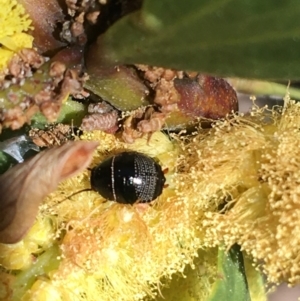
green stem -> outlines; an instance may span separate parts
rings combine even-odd
[[[13,295],[12,300],[15,301],[20,300],[25,293],[34,283],[37,277],[49,273],[49,272],[58,268],[60,262],[58,258],[60,254],[59,250],[58,245],[54,245],[37,258],[36,262],[30,267],[26,270],[19,273],[16,277],[15,281],[13,285]]]
[[[243,79],[239,78],[228,78],[227,81],[238,91],[244,93],[258,95],[276,95],[284,97],[289,91],[291,99],[300,100],[300,89],[288,87],[286,85],[272,82],[256,80]]]

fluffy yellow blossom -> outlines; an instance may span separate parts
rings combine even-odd
[[[18,243],[14,244],[0,244],[0,265],[8,270],[25,270],[31,267],[35,260],[34,254],[36,255],[43,252],[47,249],[52,246],[54,239],[54,230],[50,220],[45,218],[41,218],[36,220],[35,224],[34,224],[29,232],[23,240]]]
[[[2,45],[0,48],[0,70],[6,67],[13,54],[23,48],[32,48],[33,37],[26,33],[31,27],[31,21],[25,11],[22,5],[21,5],[15,0],[0,0],[0,42]]]
[[[151,204],[124,205],[105,200],[97,193],[93,191],[82,192],[69,198],[65,198],[78,190],[90,187],[89,178],[89,170],[62,183],[58,190],[47,198],[40,209],[38,221],[51,221],[52,227],[38,235],[42,237],[48,236],[51,241],[48,246],[41,239],[40,250],[31,251],[38,260],[17,276],[11,300],[18,300],[22,295],[24,300],[50,300],[54,295],[57,300],[124,300],[141,300],[148,296],[154,297],[158,292],[162,278],[168,279],[176,272],[183,272],[186,265],[192,263],[201,245],[201,241],[196,234],[198,226],[195,222],[203,215],[202,209],[207,206],[199,201],[190,203],[184,193],[179,195],[178,188],[177,164],[180,148],[178,144],[162,133],[154,133],[149,143],[146,139],[139,139],[134,145],[128,145],[119,141],[115,136],[99,132],[85,134],[82,139],[99,141],[100,145],[94,157],[94,166],[110,155],[129,149],[143,152],[159,160],[163,169],[168,168],[167,178],[168,186],[157,200]],[[60,261],[59,267],[42,259],[45,255],[49,257],[55,245],[60,247],[60,256],[50,256]],[[41,232],[37,224],[22,241],[34,246],[37,239],[35,231]],[[40,279],[31,275],[39,275],[41,271],[50,270],[46,277]],[[53,227],[58,240],[53,244]],[[11,254],[7,251],[2,255],[10,260]],[[24,283],[20,288],[17,283]]]
[[[226,174],[230,179],[234,179],[232,183],[232,189],[229,190],[227,199],[219,199],[219,204],[223,203],[224,207],[221,213],[207,211],[204,223],[206,230],[206,243],[211,246],[224,242],[228,247],[235,243],[239,244],[247,253],[251,255],[267,276],[270,282],[277,283],[284,281],[294,284],[300,283],[300,263],[299,259],[300,247],[300,190],[299,186],[300,172],[300,151],[299,147],[300,137],[299,125],[300,121],[300,105],[287,100],[282,114],[273,113],[273,122],[267,125],[245,124],[241,119],[237,125],[227,129],[222,126],[219,130],[221,135],[215,135],[213,144],[208,147],[207,152],[214,152],[221,153],[219,157],[212,153],[210,167],[220,161],[220,157],[224,160],[222,166],[231,165],[232,169]],[[216,147],[223,144],[230,146],[226,151],[224,147]],[[229,155],[226,159],[223,154],[224,151]],[[238,136],[234,135],[238,131]]]
[[[174,172],[178,149],[176,145],[168,137],[161,133],[155,133],[148,144],[147,138],[138,140],[134,145],[127,145],[122,143],[112,135],[108,135],[101,132],[95,132],[84,137],[88,139],[101,141],[100,145],[94,159],[94,165],[110,155],[128,149],[142,151],[155,157],[161,162],[163,168],[168,167],[170,175],[166,175],[168,179],[169,187],[152,205],[146,204],[127,205],[106,201],[97,193],[92,191],[84,192],[65,200],[65,196],[81,189],[90,187],[88,171],[63,183],[59,190],[48,198],[40,211],[45,216],[57,216],[57,224],[61,227],[60,231],[66,231],[61,244],[62,260],[58,270],[51,275],[53,290],[60,291],[62,300],[95,300],[101,296],[101,300],[140,300],[147,296],[156,296],[160,281],[164,277],[169,278],[175,272],[182,272],[187,264],[191,264],[200,246],[200,241],[196,236],[194,226],[190,224],[198,216],[201,206],[201,202],[194,204],[188,202],[184,196],[180,197],[176,196],[177,184],[174,178]],[[173,168],[169,163],[167,158],[173,158]]]
[[[300,267],[298,255],[300,251],[299,218],[299,203],[300,156],[299,143],[300,105],[287,100],[282,112],[259,110],[252,116],[245,117],[238,115],[219,122],[210,130],[200,130],[193,135],[168,137],[162,133],[155,133],[148,144],[147,139],[140,139],[133,145],[124,144],[115,136],[99,132],[86,133],[81,139],[99,141],[99,146],[94,156],[92,167],[111,155],[130,149],[146,153],[159,160],[163,169],[168,168],[166,176],[168,185],[157,199],[150,204],[125,205],[107,201],[94,191],[85,191],[69,197],[73,193],[90,187],[89,178],[90,171],[86,171],[62,183],[57,191],[51,194],[41,207],[37,220],[47,226],[44,233],[38,225],[21,243],[33,246],[40,245],[38,249],[31,249],[38,262],[28,267],[25,262],[23,271],[16,275],[12,300],[42,300],[114,300],[134,301],[157,296],[162,286],[161,282],[171,278],[176,273],[183,273],[186,266],[194,262],[195,257],[200,256],[196,262],[201,267],[201,253],[206,266],[210,261],[201,250],[221,245],[229,247],[237,243],[264,272],[271,282],[287,281],[291,283],[299,283]],[[216,267],[208,266],[206,271],[214,271]],[[198,285],[209,290],[206,282]],[[200,277],[198,281],[207,281],[206,277]],[[33,235],[34,230],[40,233],[39,237]],[[50,243],[45,242],[44,237],[49,237]],[[202,292],[200,296],[207,296],[208,292]],[[4,273],[10,272],[8,266]]]

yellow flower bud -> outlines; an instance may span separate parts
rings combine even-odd
[[[42,251],[48,248],[53,244],[55,233],[51,220],[48,218],[38,218],[35,222],[33,226],[27,234],[25,238],[24,239],[24,243],[27,247],[32,253],[37,253]]]
[[[33,37],[25,33],[27,31],[32,28],[31,25],[31,21],[25,11],[22,5],[21,5],[15,0],[0,0],[0,44],[3,44],[0,48],[0,70],[5,68],[12,57],[14,53],[24,48],[32,48]]]
[[[20,242],[15,244],[8,245],[4,244],[0,244],[0,265],[9,270],[22,270],[27,268],[31,266],[35,259],[30,250],[28,249],[26,243],[25,245],[23,241]]]
[[[59,301],[65,301],[65,299],[62,299],[60,291],[54,286],[52,285],[50,281],[38,280],[33,284],[33,285],[30,290],[27,291],[22,299],[22,301],[54,301],[52,300]]]

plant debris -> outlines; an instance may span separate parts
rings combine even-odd
[[[0,93],[5,100],[0,107],[0,118],[3,127],[9,127],[12,129],[17,129],[30,122],[32,116],[39,111],[43,113],[47,120],[51,122],[56,121],[62,105],[70,94],[76,95],[80,94],[87,95],[83,88],[83,84],[87,78],[80,70],[74,69],[69,69],[62,62],[56,61],[50,61],[42,65],[44,59],[33,50],[22,50],[20,54],[16,54],[13,58],[9,70],[13,72],[3,76],[2,85],[3,89]]]
[[[31,159],[23,163],[16,165],[0,176],[0,192],[1,196],[0,209],[0,243],[12,244],[21,240],[33,224],[36,218],[40,204],[47,195],[56,188],[60,181],[69,177],[84,169],[90,163],[94,149],[97,147],[98,143],[94,142],[75,142],[65,144],[60,147],[51,149],[40,153]]]

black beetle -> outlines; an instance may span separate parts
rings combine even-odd
[[[91,170],[91,186],[92,190],[97,191],[100,195],[109,200],[115,201],[119,203],[128,204],[133,204],[138,201],[142,203],[150,202],[158,197],[162,192],[166,180],[161,167],[155,160],[141,153],[131,151],[129,152],[123,152],[107,159]]]

